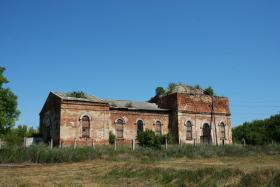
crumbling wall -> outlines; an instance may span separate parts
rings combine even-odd
[[[47,143],[49,143],[52,138],[53,140],[54,145],[58,145],[59,143],[59,136],[60,136],[59,132],[60,128],[59,129],[60,123],[60,100],[56,97],[54,95],[50,94],[41,112],[40,113],[40,121],[39,130],[44,142]]]
[[[211,112],[224,114],[225,115],[230,115],[228,98],[222,97],[213,96],[205,95],[190,95],[178,93],[177,96],[178,101],[177,104],[178,110],[183,111],[188,111],[189,113],[193,112],[194,113],[211,113]],[[214,107],[212,112],[212,103]]]
[[[94,103],[72,102],[64,102],[61,106],[60,136],[62,145],[67,146],[74,145],[74,142],[76,142],[76,145],[80,145],[89,146],[93,143],[100,143],[98,144],[108,143],[109,133],[109,127],[111,123],[110,116],[109,107],[103,104]],[[90,119],[90,138],[82,138],[82,116],[87,115]]]
[[[217,97],[200,94],[194,95],[183,93],[174,93],[164,96],[157,97],[157,103],[160,108],[170,109],[168,110],[155,110],[119,108],[114,107],[110,108],[108,103],[100,102],[91,102],[79,100],[64,100],[51,92],[40,114],[40,131],[45,142],[49,142],[53,138],[54,145],[75,146],[73,144],[89,146],[94,143],[103,144],[108,144],[109,132],[116,134],[116,121],[121,118],[124,122],[123,137],[117,141],[126,143],[137,137],[137,121],[141,119],[144,123],[144,129],[150,129],[155,131],[155,127],[156,121],[160,121],[162,125],[162,134],[167,134],[169,131],[173,136],[176,142],[193,144],[194,143],[202,143],[201,140],[203,128],[203,124],[209,124],[211,127],[211,143],[216,144],[228,144],[232,143],[231,126],[231,121],[229,107],[229,100],[225,97]],[[86,138],[82,136],[82,118],[86,114],[90,120],[90,136]],[[190,121],[192,125],[192,139],[186,139],[186,121]],[[225,124],[225,140],[221,136],[221,123]]]
[[[170,116],[170,128],[173,136],[177,136],[178,142],[191,144],[198,143],[202,143],[201,139],[203,128],[203,124],[208,123],[211,127],[211,140],[210,140],[212,144],[221,144],[223,143],[228,144],[232,144],[231,126],[231,122],[229,106],[229,102],[226,97],[222,97],[212,96],[201,94],[191,95],[193,94],[179,93],[175,93],[161,97],[158,103],[160,107],[171,109]],[[192,139],[187,141],[186,136],[186,124],[189,120],[192,124]],[[225,123],[225,130],[226,138],[224,139],[221,138],[221,123]]]

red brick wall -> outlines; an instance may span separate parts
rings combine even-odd
[[[107,143],[109,134],[108,130],[111,122],[110,117],[109,107],[107,105],[95,103],[75,102],[63,102],[61,106],[60,137],[63,145],[66,146],[74,145],[75,140],[77,145],[92,145],[92,140],[95,143]],[[82,127],[81,123],[81,119],[83,115],[88,115],[90,118],[90,138],[82,138],[81,127]]]
[[[206,95],[192,95],[181,93],[174,93],[169,95],[161,97],[158,103],[161,107],[173,109],[170,113],[170,123],[169,123],[172,134],[176,137],[178,142],[187,143],[194,143],[195,140],[197,144],[200,143],[200,138],[202,135],[202,128],[204,123],[211,125],[211,129],[212,143],[217,144],[215,143],[221,144],[220,124],[223,122],[226,126],[226,136],[225,143],[229,144],[232,143],[231,126],[231,122],[229,106],[229,100],[225,97],[213,97]],[[191,121],[193,126],[193,140],[186,140],[186,125],[185,127],[187,121]],[[212,102],[213,101],[214,108],[212,112]]]
[[[137,121],[141,119],[144,123],[144,129],[150,129],[155,131],[155,124],[158,119],[162,124],[162,134],[166,134],[169,132],[174,136],[176,140],[185,143],[193,143],[194,139],[199,143],[202,132],[202,127],[204,123],[211,124],[212,142],[221,144],[220,133],[220,125],[222,121],[226,126],[226,138],[225,143],[232,143],[231,132],[231,123],[228,98],[222,97],[213,97],[214,109],[211,118],[211,113],[212,97],[205,95],[190,95],[179,93],[175,93],[162,97],[158,100],[158,105],[162,108],[167,108],[171,111],[153,111],[131,110],[109,108],[109,104],[77,101],[60,100],[57,96],[50,94],[40,114],[40,131],[44,139],[47,140],[48,134],[48,130],[44,121],[46,116],[50,117],[51,123],[51,130],[50,135],[56,146],[61,142],[65,146],[74,146],[74,141],[79,146],[91,146],[93,142],[97,144],[108,144],[109,132],[116,134],[116,123],[117,119],[123,119],[125,123],[124,128],[123,138],[117,142],[129,142],[137,137]],[[81,119],[84,114],[90,116],[90,138],[82,138],[81,127]],[[186,140],[186,130],[185,125],[187,121],[191,121],[193,125],[193,140]]]
[[[162,97],[158,104],[161,107],[175,110],[192,112],[197,113],[211,113],[212,99],[212,97],[207,95],[192,95],[181,93],[175,93]],[[227,98],[225,97],[220,97],[214,96],[213,98],[214,110],[215,113],[222,113],[228,115],[230,115],[229,106],[229,102]]]
[[[207,95],[199,95],[201,96],[182,94],[178,93],[177,95],[178,103],[178,110],[186,111],[190,112],[201,113],[211,113],[212,101],[212,97]],[[214,111],[212,112],[217,113],[222,113],[228,115],[230,114],[229,107],[229,103],[227,98],[223,97],[213,97]]]
[[[46,102],[43,107],[42,111],[40,113],[40,119],[39,130],[42,137],[45,143],[49,143],[50,139],[53,139],[54,146],[59,144],[59,140],[60,112],[60,99],[59,99],[55,96],[52,94],[50,94]],[[51,123],[47,125],[47,123]]]
[[[124,139],[129,141],[136,138],[137,134],[137,126],[136,124],[138,120],[143,120],[144,124],[144,130],[146,129],[150,129],[154,131],[155,131],[155,124],[158,119],[162,124],[162,134],[167,134],[168,132],[169,117],[168,113],[147,112],[143,111],[126,111],[112,110],[110,111],[111,115],[111,120],[112,122],[110,127],[110,131],[111,131],[115,134],[116,125],[115,122],[119,119],[124,119],[125,122],[124,127]]]

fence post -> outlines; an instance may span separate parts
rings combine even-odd
[[[60,144],[59,147],[62,148],[62,140],[60,140]]]
[[[165,150],[167,150],[168,146],[167,138],[165,138]]]
[[[52,150],[53,146],[53,139],[51,139],[50,142],[50,147]]]
[[[246,144],[245,138],[242,139],[243,145],[244,147]]]
[[[117,147],[116,140],[114,142],[114,149],[116,152]]]
[[[0,137],[0,150],[2,147],[2,141]]]
[[[77,145],[76,142],[76,138],[74,138],[74,148],[75,150]]]
[[[134,152],[135,148],[135,139],[132,139],[132,149]]]
[[[24,137],[23,142],[23,147],[26,148],[27,147],[26,144],[26,137]]]
[[[194,146],[196,146],[196,139],[194,137]]]
[[[94,139],[92,139],[92,148],[95,149]]]

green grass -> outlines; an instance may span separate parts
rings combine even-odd
[[[117,151],[114,151],[113,146],[100,146],[95,149],[89,148],[76,148],[52,149],[42,146],[36,146],[25,149],[14,147],[5,148],[1,150],[0,156],[2,163],[19,163],[14,165],[6,164],[0,164],[0,186],[98,186],[237,186],[250,186],[254,187],[263,186],[280,186],[280,156],[277,145],[265,147],[244,147],[232,145],[227,147],[205,146],[170,146],[168,150],[156,150],[138,147],[135,151],[130,150],[127,146],[120,146]]]
[[[250,146],[232,145],[220,146],[200,145],[196,146],[188,145],[169,145],[168,150],[137,147],[134,152],[127,146],[119,146],[115,152],[114,147],[110,145],[104,146],[98,146],[94,149],[90,147],[78,148],[75,149],[71,148],[62,148],[64,149],[57,148],[51,149],[43,145],[33,146],[28,148],[16,147],[5,147],[0,150],[0,163],[21,163],[25,162],[38,163],[52,163],[73,162],[90,160],[103,159],[115,161],[126,159],[127,160],[135,160],[135,158],[144,162],[151,162],[173,158],[189,158],[193,159],[210,158],[224,157],[228,156],[233,157],[247,157],[251,156],[274,155],[280,155],[280,145],[274,144],[275,145],[257,146]]]
[[[280,170],[276,171],[269,169],[258,171],[258,170],[251,173],[246,173],[238,169],[229,169],[205,168],[193,170],[179,169],[175,169],[167,168],[167,169],[148,167],[136,167],[131,165],[129,166],[116,167],[109,172],[103,177],[104,181],[108,181],[111,183],[118,182],[119,179],[123,179],[125,178],[137,180],[143,180],[147,179],[155,183],[166,186],[187,186],[185,185],[193,186],[191,185],[200,186],[225,186],[223,185],[232,186],[279,186],[280,184],[279,178]]]

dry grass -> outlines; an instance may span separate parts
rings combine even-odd
[[[159,186],[163,185],[172,186],[177,186],[183,183],[191,186],[217,185],[217,186],[232,185],[246,185],[247,180],[253,180],[249,174],[253,174],[253,178],[260,171],[263,177],[259,179],[260,181],[259,185],[263,185],[263,183],[272,185],[271,180],[280,173],[280,155],[275,156],[253,157],[244,157],[240,158],[234,157],[229,157],[202,159],[189,159],[183,158],[163,160],[150,163],[145,163],[137,160],[123,161],[111,161],[100,159],[91,161],[72,163],[46,164],[16,165],[12,167],[0,166],[0,186]],[[197,177],[199,181],[192,180]],[[224,176],[222,174],[229,172]]]
[[[219,158],[197,159],[188,159],[184,158],[176,159],[171,159],[166,161],[162,161],[158,162],[158,167],[174,168],[181,169],[195,169],[209,167],[222,168],[239,169],[245,172],[254,171],[252,170],[261,169],[271,169],[280,170],[280,155],[276,155],[278,156],[273,156],[251,157],[223,157]]]

